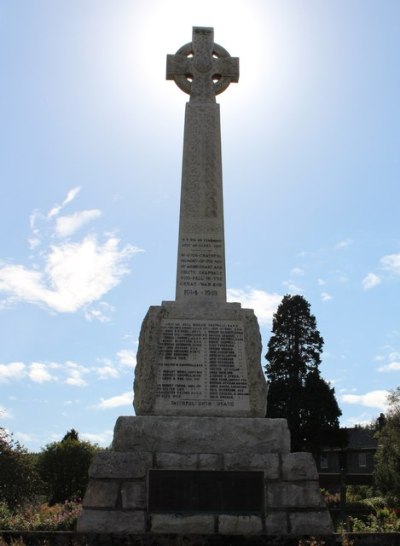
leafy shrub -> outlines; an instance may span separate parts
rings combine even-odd
[[[38,504],[29,504],[22,507],[17,511],[11,511],[5,503],[0,504],[0,528],[4,530],[31,531],[39,531],[43,530],[50,531],[62,531],[75,529],[77,519],[82,509],[81,503],[73,501],[67,501],[66,503],[50,506],[46,503]]]

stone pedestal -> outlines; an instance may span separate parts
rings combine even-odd
[[[119,418],[116,424],[112,450],[97,454],[90,468],[90,481],[84,500],[84,509],[78,524],[78,532],[108,532],[128,534],[167,534],[254,535],[327,534],[332,532],[331,520],[320,493],[316,468],[311,455],[307,453],[290,453],[290,437],[285,419],[219,417],[172,417],[138,416]],[[221,475],[232,475],[234,481],[240,473],[250,480],[253,475],[262,485],[260,502],[243,515],[231,506],[230,511],[216,510],[212,497],[202,500],[202,509],[194,513],[182,507],[178,513],[171,512],[165,505],[158,510],[150,510],[158,493],[152,486],[149,476],[164,478],[166,471],[207,473],[207,480],[213,472],[219,484]],[[171,485],[171,494],[176,498],[178,492]]]
[[[200,302],[195,305],[190,302],[165,302],[160,306],[151,306],[143,322],[140,336],[134,387],[134,406],[137,415],[182,415],[264,417],[266,413],[267,385],[260,366],[261,340],[258,323],[253,310],[241,308],[239,303]]]

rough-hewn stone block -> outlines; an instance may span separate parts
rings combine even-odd
[[[214,531],[214,517],[210,515],[188,515],[188,516],[169,514],[153,514],[151,517],[151,532],[156,533],[164,533],[191,534],[195,533],[202,534],[212,534]]]
[[[222,470],[222,464],[223,456],[216,454],[198,454],[198,470]]]
[[[182,469],[189,470],[196,469],[197,465],[197,454],[188,454],[166,453],[156,453],[156,468],[161,469]]]
[[[91,479],[87,488],[83,502],[83,507],[85,508],[89,507],[96,508],[113,508],[116,506],[119,490],[119,483],[116,481],[101,481]]]
[[[78,520],[77,531],[81,533],[105,533],[124,534],[145,533],[145,515],[143,511],[132,511],[128,512],[96,510],[85,509]]]
[[[122,507],[124,509],[142,509],[146,508],[146,489],[144,483],[136,482],[124,482],[121,487]]]
[[[293,534],[309,534],[311,533],[315,535],[320,534],[329,534],[333,532],[333,527],[330,515],[328,511],[317,511],[315,512],[294,512],[289,515],[290,521],[290,532]]]
[[[257,534],[261,534],[263,529],[262,521],[261,517],[257,516],[247,516],[225,515],[219,515],[219,534],[242,534],[246,535]]]
[[[266,521],[266,534],[271,535],[286,535],[288,532],[288,518],[286,512],[271,512],[267,514]]]
[[[292,453],[282,456],[282,478],[287,481],[304,480],[318,480],[318,474],[315,462],[311,454],[309,453],[302,452],[300,453]]]
[[[113,449],[121,451],[160,452],[176,452],[179,445],[179,453],[234,453],[238,454],[247,453],[290,453],[290,438],[286,420],[282,419],[222,417],[212,417],[136,416],[134,417],[119,417],[115,427],[114,434]]]
[[[89,469],[89,477],[92,478],[137,478],[144,477],[147,471],[152,465],[152,454],[140,452],[120,452],[107,451],[96,454]]]
[[[280,471],[279,458],[278,454],[260,454],[257,453],[253,454],[226,454],[224,458],[225,460],[225,470],[263,470],[267,479],[278,479]]]
[[[274,508],[304,508],[321,508],[325,506],[320,490],[318,482],[306,482],[286,483],[274,483],[267,485],[267,506]]]

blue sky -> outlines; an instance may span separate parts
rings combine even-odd
[[[191,40],[192,26],[214,26],[215,41],[240,58],[240,80],[217,98],[221,106],[227,275],[229,298],[254,308],[259,319],[265,354],[274,310],[285,293],[303,294],[310,303],[325,343],[321,372],[335,387],[344,426],[369,422],[385,410],[386,391],[400,385],[400,235],[399,231],[400,131],[400,35],[398,31],[399,1],[345,0],[156,1],[152,0],[0,2],[0,188],[0,318],[0,423],[32,451],[60,438],[73,426],[85,438],[108,446],[117,416],[132,414],[132,386],[139,328],[149,306],[174,299],[184,106],[187,98],[165,75],[165,56]]]

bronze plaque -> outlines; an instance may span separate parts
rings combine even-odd
[[[184,513],[241,514],[245,515],[252,514],[261,514],[264,510],[264,487],[263,472],[251,471],[189,471],[167,470],[149,470],[149,493],[148,498],[149,512],[158,513]]]

